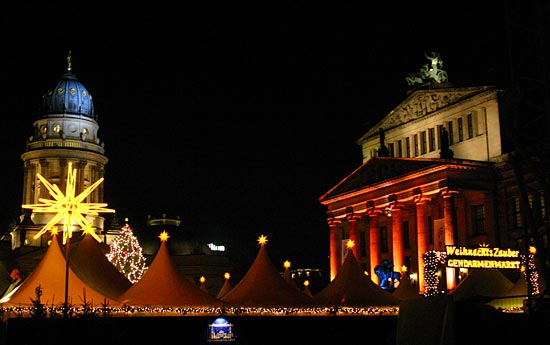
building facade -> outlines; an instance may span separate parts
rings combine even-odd
[[[538,237],[526,232],[525,219],[527,208],[540,219],[546,219],[545,178],[540,179],[533,173],[514,163],[514,152],[505,143],[511,139],[503,135],[503,127],[507,125],[502,105],[503,91],[491,86],[459,87],[442,79],[424,77],[416,88],[410,91],[404,101],[392,110],[357,141],[362,148],[363,164],[319,198],[320,202],[326,206],[330,231],[330,275],[333,280],[345,256],[347,240],[352,240],[357,244],[352,250],[372,280],[383,286],[394,282],[380,282],[375,270],[387,262],[391,262],[394,271],[400,272],[404,267],[411,274],[420,294],[426,289],[424,255],[429,251],[445,252],[445,245],[475,246],[482,245],[517,248],[525,252],[527,242],[548,248],[548,227],[544,228]],[[462,276],[468,272],[442,266],[440,270],[443,290],[450,291],[454,289]],[[425,65],[425,71],[442,67]],[[523,186],[517,183],[518,179],[525,181]]]
[[[107,162],[104,145],[98,136],[99,127],[91,93],[78,80],[72,69],[71,53],[67,57],[67,69],[56,84],[43,95],[40,112],[33,124],[33,133],[27,140],[25,152],[21,156],[23,163],[23,181],[22,204],[39,204],[41,198],[51,199],[50,193],[36,174],[41,175],[49,182],[58,186],[61,191],[65,191],[66,187],[69,162],[77,172],[75,195],[79,194],[104,176]],[[44,247],[48,239],[34,238],[41,228],[48,223],[56,213],[40,213],[24,210],[20,222],[11,233],[12,251],[22,247]],[[104,217],[100,215],[87,215],[87,219],[92,225],[95,233],[102,234],[104,226]],[[103,203],[103,185],[101,184],[86,197],[85,203]],[[75,231],[81,231],[75,222],[72,226]],[[64,224],[64,218],[59,223],[60,229]]]

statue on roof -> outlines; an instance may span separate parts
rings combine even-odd
[[[441,127],[440,139],[441,145],[440,158],[445,159],[452,159],[454,155],[453,151],[449,148],[449,136],[447,131],[445,127]]]
[[[406,77],[407,84],[410,86],[420,85],[426,82],[430,81],[438,83],[443,83],[448,81],[447,72],[442,69],[443,63],[439,53],[435,52],[431,52],[430,54],[424,53],[425,57],[430,60],[430,63],[423,65],[419,71],[414,73],[409,73]]]
[[[383,128],[379,128],[380,147],[378,150],[378,157],[388,157],[389,155],[389,149],[386,147],[385,142],[385,135],[384,130]]]

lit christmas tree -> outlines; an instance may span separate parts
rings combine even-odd
[[[121,229],[120,233],[110,245],[110,252],[106,255],[108,259],[121,273],[125,275],[130,282],[135,283],[140,279],[146,270],[146,260],[142,253],[142,249],[137,238],[133,234],[131,227],[126,223]]]

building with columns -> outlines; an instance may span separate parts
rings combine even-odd
[[[39,174],[52,185],[57,185],[60,191],[65,192],[70,162],[76,173],[75,197],[104,177],[108,160],[103,142],[98,137],[99,128],[98,117],[95,111],[92,96],[85,86],[79,81],[73,71],[72,58],[69,51],[66,70],[52,87],[43,95],[39,113],[33,123],[32,135],[27,138],[25,150],[21,155],[23,163],[22,205],[39,204],[41,199],[53,199],[47,187],[36,174]],[[146,226],[141,229],[133,229],[139,240],[149,264],[154,257],[159,247],[158,236],[162,230],[169,230],[171,238],[169,248],[180,274],[197,283],[200,276],[207,277],[206,285],[214,295],[224,282],[223,273],[234,270],[234,265],[229,259],[224,247],[208,244],[181,226],[179,218],[163,217],[148,217]],[[41,261],[48,247],[52,236],[35,236],[57,213],[35,212],[29,209],[22,208],[19,221],[9,233],[0,240],[0,263],[10,261],[5,266],[11,270],[14,266],[25,276],[29,275]],[[123,224],[115,214],[108,223],[102,214],[94,215],[85,215],[98,237],[102,239],[101,247],[105,252],[109,251],[109,246],[118,235]],[[102,182],[85,198],[84,203],[109,204],[104,198],[104,188]],[[74,219],[71,223],[72,234],[71,247],[75,246],[82,239],[80,226]],[[57,228],[62,228],[66,221],[64,217],[57,222]],[[237,278],[242,272],[233,272]]]
[[[375,270],[384,262],[391,262],[394,271],[401,272],[403,266],[412,276],[420,294],[426,289],[423,255],[429,251],[445,252],[445,245],[475,246],[484,245],[517,248],[524,252],[527,243],[535,243],[548,249],[548,227],[542,229],[540,236],[528,235],[525,219],[527,209],[539,219],[545,219],[544,181],[515,160],[514,146],[508,144],[514,139],[506,135],[507,117],[504,105],[504,91],[491,86],[460,87],[448,82],[445,74],[423,75],[408,93],[406,98],[357,140],[362,149],[363,163],[318,199],[327,209],[327,219],[330,230],[330,275],[333,280],[345,256],[347,240],[352,240],[357,244],[353,249],[356,257],[372,280],[383,286],[391,282],[380,282]],[[452,291],[466,272],[442,265],[439,269],[441,290]],[[431,63],[423,71],[434,71],[443,66]],[[519,180],[525,181],[525,185],[517,184]]]
[[[56,185],[64,192],[66,188],[69,161],[77,172],[75,196],[79,194],[104,176],[107,159],[104,146],[98,135],[99,128],[98,119],[91,94],[77,78],[73,71],[70,51],[67,57],[67,68],[56,84],[43,95],[40,112],[34,122],[32,135],[27,139],[26,148],[21,157],[23,164],[23,183],[22,204],[39,204],[41,198],[51,199],[50,193],[37,176],[39,174],[52,184]],[[41,228],[48,223],[56,213],[40,213],[24,210],[21,221],[11,233],[12,250],[24,247],[44,247],[49,238],[34,238]],[[102,215],[89,215],[85,216],[97,234],[102,234],[105,220]],[[102,183],[86,197],[85,203],[104,203],[104,193]],[[75,222],[73,227],[76,232],[81,231]],[[59,227],[63,224],[64,220],[60,220]]]

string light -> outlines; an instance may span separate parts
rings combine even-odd
[[[131,227],[126,223],[121,229],[120,233],[113,241],[110,246],[110,252],[105,255],[108,259],[130,282],[135,283],[140,280],[147,269],[146,264],[146,260],[142,253],[142,249],[136,236],[134,236]]]
[[[432,250],[427,252],[423,254],[424,266],[424,273],[425,285],[424,296],[426,297],[433,296],[438,294],[439,277],[437,273],[438,269],[440,265],[445,263],[446,255],[444,252],[441,252]]]

